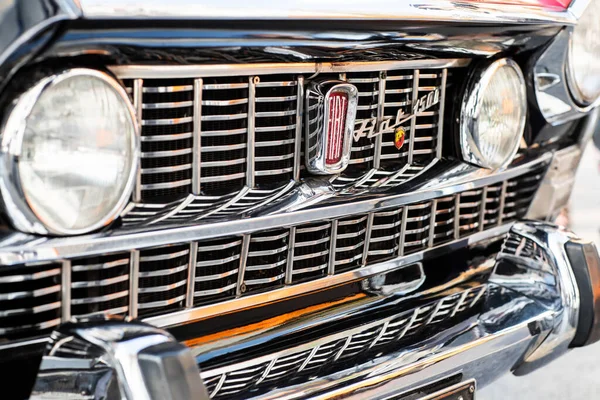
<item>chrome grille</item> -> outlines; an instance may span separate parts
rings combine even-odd
[[[202,304],[235,295],[237,286],[242,248],[243,239],[240,237],[234,237],[205,242],[198,244],[193,244],[192,247],[197,247],[197,254],[194,280],[193,305]]]
[[[95,314],[102,314],[123,315],[129,311],[130,253],[121,253],[117,254],[71,260],[71,307],[69,313],[73,316],[87,316]]]
[[[488,288],[486,284],[465,289],[424,305],[381,320],[360,326],[349,331],[320,338],[312,342],[283,350],[277,353],[266,355],[255,361],[251,360],[214,369],[201,366],[201,375],[206,385],[211,398],[221,398],[227,396],[241,395],[249,391],[255,392],[267,390],[284,381],[288,384],[293,378],[295,382],[306,381],[319,369],[332,369],[338,366],[347,366],[363,354],[370,350],[380,351],[385,346],[405,340],[425,328],[440,323],[477,306]]]
[[[61,320],[61,265],[54,263],[47,264],[11,267],[6,267],[0,270],[0,334],[7,339],[16,339],[28,336],[34,333],[43,333],[60,324]]]
[[[19,296],[30,299],[31,305],[12,311],[0,320],[3,335],[33,336],[56,324],[58,318],[66,321],[72,316],[82,316],[99,313],[145,318],[208,304],[338,274],[422,251],[523,217],[547,166],[541,164],[530,172],[498,183],[417,203],[385,210],[235,236],[176,244],[154,248],[135,249],[125,252],[67,260],[38,266],[17,265],[0,271],[0,284],[17,279],[19,289],[6,285],[7,295],[1,298],[6,310],[15,309],[10,296],[14,288]],[[39,323],[23,326],[20,315],[33,314],[40,319]],[[428,317],[418,315],[416,323]],[[62,305],[57,309],[56,301]]]
[[[162,312],[183,307],[186,296],[190,246],[186,244],[169,246],[139,251],[139,267],[137,273],[139,278],[137,291],[138,295],[137,301],[138,317],[158,312]]]
[[[282,64],[280,69],[248,66],[241,75],[231,65],[196,73],[182,73],[174,66],[171,79],[168,73],[154,73],[151,66],[147,68],[151,77],[113,67],[117,76],[121,76],[136,108],[141,126],[142,155],[140,174],[133,197],[133,204],[124,215],[124,225],[177,221],[213,217],[242,212],[258,205],[268,197],[282,195],[292,182],[299,182],[303,164],[303,128],[304,86],[315,74],[306,72],[318,67],[309,63],[294,67]],[[451,68],[468,64],[469,60],[423,60],[424,69],[414,69],[415,62],[348,64],[330,69],[340,69],[340,73],[320,73],[319,78],[343,79],[355,85],[360,89],[356,128],[366,119],[376,118],[378,128],[386,118],[395,119],[399,109],[409,115],[417,99],[439,87],[441,95],[440,103],[405,122],[406,139],[401,151],[394,146],[394,132],[371,138],[363,138],[353,144],[350,165],[342,175],[334,178],[332,184],[339,188],[351,185],[361,187],[398,185],[419,174],[440,157],[445,93],[450,81]]]
[[[327,275],[330,257],[331,223],[327,222],[320,222],[318,223],[300,227],[294,229],[295,238],[294,242],[292,274],[292,282],[297,282],[309,279],[315,279]]]

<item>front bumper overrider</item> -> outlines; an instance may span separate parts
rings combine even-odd
[[[521,375],[538,368],[573,348],[593,343],[600,338],[600,260],[595,246],[558,227],[547,223],[527,221],[515,223],[504,241],[484,290],[472,289],[462,292],[448,309],[446,298],[436,303],[425,324],[435,322],[442,313],[452,315],[481,301],[477,312],[439,330],[432,336],[414,341],[392,352],[377,354],[356,364],[350,363],[330,374],[314,376],[300,383],[282,384],[268,392],[246,391],[243,396],[265,399],[387,398],[408,393],[433,382],[451,378],[464,381],[474,379],[480,388],[509,371]],[[41,364],[32,398],[66,395],[99,398],[110,395],[128,399],[200,399],[224,395],[220,390],[243,371],[264,364],[269,366],[255,378],[257,388],[278,366],[278,360],[290,359],[289,354],[308,354],[298,365],[301,371],[319,351],[335,340],[341,340],[347,348],[372,327],[381,326],[369,347],[384,339],[398,319],[387,318],[364,327],[317,338],[309,342],[251,360],[226,365],[200,372],[194,359],[199,350],[179,344],[168,332],[137,322],[106,321],[71,323],[56,331]],[[401,330],[408,331],[418,318],[420,309],[404,311],[411,316]]]

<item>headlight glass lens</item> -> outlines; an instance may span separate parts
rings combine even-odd
[[[466,95],[461,117],[461,145],[463,156],[467,161],[486,168],[494,169],[506,166],[513,158],[518,148],[524,128],[526,115],[526,95],[523,75],[517,64],[508,59],[502,59],[495,62],[475,76]]]
[[[50,233],[63,234],[81,233],[95,229],[109,222],[120,212],[129,196],[135,173],[136,163],[136,127],[131,106],[123,91],[109,76],[99,72],[86,70],[72,70],[63,76],[59,76],[41,92],[25,121],[20,157],[17,164],[21,187],[29,208]]]
[[[581,105],[585,106],[595,102],[600,96],[600,1],[592,0],[574,29],[572,36],[568,64],[568,71],[569,85],[572,93],[575,98]]]

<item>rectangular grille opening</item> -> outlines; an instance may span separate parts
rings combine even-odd
[[[451,241],[454,239],[455,215],[455,196],[448,196],[450,197],[441,198],[437,200],[436,208],[434,233],[433,240],[433,244],[437,245]]]
[[[402,208],[389,211],[375,213],[373,217],[373,222],[369,247],[367,262],[368,264],[382,261],[394,258],[398,255],[399,243],[399,239],[401,234],[402,216]]]
[[[138,294],[138,316],[145,316],[168,311],[174,311],[184,307],[187,288],[187,282],[190,248],[189,244],[182,244],[144,250],[140,251]]]
[[[331,227],[331,222],[323,222],[301,226],[296,229],[293,266],[293,282],[299,282],[319,278],[327,275],[329,259]]]
[[[296,125],[300,122],[297,115],[298,99],[298,92],[297,77],[293,75],[267,75],[259,77],[259,81],[256,85],[255,108],[255,129],[256,151],[255,157],[256,185],[260,188],[268,188],[279,187],[293,179]]]
[[[169,202],[185,196],[189,193],[191,187],[192,165],[193,95],[193,80],[189,79],[164,80],[153,79],[143,81],[141,98],[142,104],[142,113],[141,148],[142,152],[141,169],[141,188],[142,200],[146,202]]]
[[[377,116],[377,109],[379,100],[379,72],[353,72],[347,74],[347,81],[356,86],[359,92],[355,129],[359,128],[363,122]],[[354,178],[362,175],[373,168],[374,155],[375,151],[375,139],[366,137],[352,142],[352,150],[350,163],[348,167],[341,176]]]
[[[210,241],[199,242],[198,247],[194,291],[194,305],[204,304],[231,297],[235,295],[239,272],[242,242],[242,237],[231,237]]]
[[[459,231],[459,236],[462,237],[473,233],[479,231],[483,189],[470,191],[461,193],[459,197],[460,216]]]
[[[487,187],[485,202],[484,215],[484,229],[486,229],[498,225],[500,221],[499,218],[501,212],[500,207],[501,203],[502,187],[502,183],[498,183],[500,184],[491,185]]]
[[[123,315],[129,311],[129,287],[130,253],[118,253],[110,255],[77,259],[71,261],[71,288],[71,316],[82,316],[94,314]]]
[[[201,146],[200,169],[201,173],[200,184],[202,193],[206,195],[222,195],[239,191],[245,184],[247,148],[248,106],[249,88],[248,77],[220,77],[218,78],[204,78],[202,88],[201,123]]]
[[[250,238],[249,249],[244,278],[245,292],[252,292],[275,287],[282,285],[285,277],[286,265],[288,255],[289,233],[289,229],[280,229],[254,234]]]
[[[428,202],[407,206],[407,213],[406,226],[404,234],[404,255],[416,252],[425,249],[428,245],[432,202]]]
[[[390,124],[395,124],[398,113],[400,110],[404,113],[405,117],[410,115],[412,111],[412,96],[414,75],[412,70],[400,70],[398,71],[387,71],[385,92],[384,113],[385,118],[391,118]],[[396,171],[408,163],[408,149],[409,147],[411,127],[413,121],[412,119],[405,122],[402,126],[405,132],[405,138],[403,146],[399,149],[396,147],[395,136],[395,131],[382,134],[381,163],[382,168],[387,171]]]
[[[340,273],[352,270],[362,266],[364,249],[366,238],[366,231],[368,216],[364,215],[340,219],[337,226],[335,265],[335,273]]]
[[[23,265],[0,268],[0,333],[4,338],[9,340],[20,339],[48,333],[52,328],[59,325],[61,320],[61,263],[48,263],[39,265]]]

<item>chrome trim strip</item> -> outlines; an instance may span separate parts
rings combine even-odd
[[[386,0],[374,0],[367,3],[361,2],[344,3],[343,8],[338,1],[329,0],[307,3],[301,0],[293,0],[275,3],[264,1],[250,3],[244,0],[231,0],[226,2],[212,1],[199,2],[190,0],[180,0],[169,2],[158,0],[147,1],[141,4],[135,0],[78,0],[84,19],[134,19],[145,20],[170,19],[233,20],[269,20],[350,21],[419,21],[496,24],[575,24],[581,8],[576,0],[569,9],[561,11],[535,6],[484,3],[467,1],[437,0],[407,0],[400,2],[390,2]]]
[[[239,64],[193,65],[120,65],[108,66],[109,70],[121,79],[135,79],[139,78],[152,79],[171,79],[207,76],[214,77],[227,76],[281,74],[289,73],[306,74],[352,72],[364,72],[393,69],[431,69],[465,67],[470,63],[471,59],[431,59],[425,60],[380,61],[368,62],[336,63],[273,63]]]
[[[255,109],[256,89],[256,84],[260,82],[259,77],[257,76],[250,76],[248,86],[248,95],[247,128],[246,160],[247,164],[246,171],[246,184],[250,189],[255,187],[255,122],[256,113]]]
[[[511,224],[507,224],[486,231],[473,234],[469,237],[448,243],[435,248],[425,250],[402,257],[336,275],[327,276],[321,279],[282,288],[263,293],[245,296],[223,302],[175,312],[165,315],[147,318],[143,321],[159,327],[173,326],[253,307],[320,290],[324,287],[330,287],[366,278],[400,268],[405,265],[411,264],[421,261],[425,258],[432,257],[458,244],[470,244],[502,236],[509,231]],[[244,274],[240,273],[241,280]],[[237,284],[239,289],[241,284]]]
[[[447,69],[443,69],[442,72],[441,86],[441,90],[438,115],[440,116],[438,119],[437,147],[436,153],[437,159],[442,157],[443,129],[444,123],[444,116],[446,96],[447,74]]]
[[[236,288],[236,296],[241,296],[243,292],[245,292],[244,276],[245,276],[246,265],[249,253],[250,240],[251,236],[249,235],[244,235],[242,242],[242,247],[240,255],[240,263],[238,271],[238,278]]]
[[[408,154],[408,158],[407,165],[413,165],[414,148],[416,128],[416,116],[411,119],[410,133]],[[420,72],[419,68],[414,70],[413,79],[412,95],[411,104],[411,109],[415,109],[416,104],[419,98],[419,84]],[[443,115],[440,117],[443,118]]]
[[[185,308],[191,308],[193,307],[195,287],[195,280],[197,264],[198,242],[191,242],[190,247],[187,282],[188,286],[187,288],[186,301]]]
[[[304,87],[304,77],[300,75],[297,78],[297,95],[296,124],[295,129],[294,168],[293,178],[296,182],[300,180],[301,160],[301,153],[303,129],[303,124],[302,122],[303,118],[304,96],[305,98]]]
[[[192,182],[191,193],[194,195],[200,195],[201,187],[201,134],[202,98],[203,78],[194,79],[193,108],[194,106],[193,115],[193,137],[192,144],[193,148],[192,155]]]
[[[133,84],[133,104],[136,115],[138,126],[142,127],[142,118],[143,102],[142,98],[143,86],[143,79],[134,79]],[[141,175],[142,171],[141,164],[137,171],[132,197],[132,202],[141,202],[141,194],[142,184]],[[141,138],[141,127],[139,133]]]
[[[333,220],[331,224],[329,252],[328,269],[328,275],[331,275],[335,274],[336,251],[338,234],[337,235],[338,221],[337,219]]]
[[[134,250],[130,252],[129,293],[129,311],[128,315],[131,320],[137,318],[138,312],[138,298],[139,274],[140,252],[139,250]]]
[[[62,305],[61,312],[61,321],[66,322],[70,320],[71,316],[71,285],[72,287],[71,278],[71,260],[66,260],[62,262],[61,277],[61,301]]]
[[[195,225],[159,229],[151,231],[122,233],[114,232],[106,232],[67,238],[40,238],[36,236],[24,236],[16,233],[20,239],[16,241],[9,236],[5,239],[6,247],[0,247],[0,265],[6,265],[55,260],[122,251],[128,251],[132,248],[158,247],[169,244],[245,234],[252,232],[308,223],[327,218],[340,218],[356,214],[363,214],[433,199],[499,182],[524,174],[551,160],[553,153],[547,153],[534,161],[506,170],[494,173],[462,164],[444,174],[439,180],[434,180],[419,189],[406,193],[393,194],[392,190],[387,197],[369,197],[351,202],[341,202],[330,206],[296,210],[286,210],[271,213],[267,212],[252,218],[241,218]]]
[[[288,253],[286,263],[286,271],[284,283],[288,285],[292,283],[293,275],[293,266],[295,243],[296,227],[291,227],[289,233],[289,238]]]

